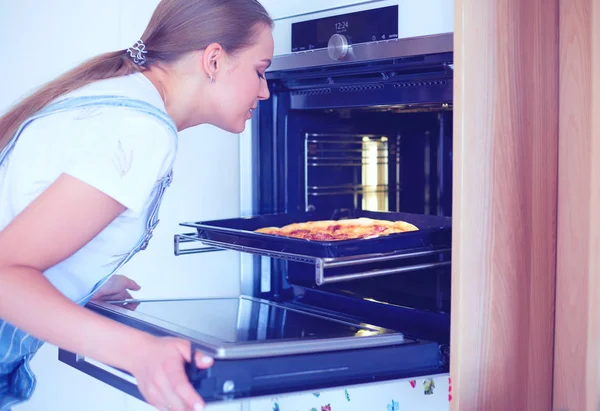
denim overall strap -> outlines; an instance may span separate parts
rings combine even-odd
[[[30,398],[35,388],[36,381],[29,364],[31,359],[44,342],[39,340],[4,321],[0,320],[0,411],[8,411],[13,406]],[[23,131],[32,121],[52,114],[85,108],[100,107],[121,107],[144,113],[157,119],[167,126],[172,132],[177,143],[177,129],[173,121],[163,112],[154,106],[144,101],[118,96],[87,96],[64,99],[51,104],[25,121],[19,128],[11,140],[0,154],[0,164],[5,160],[14,147],[19,137]],[[172,167],[162,180],[158,181],[152,193],[153,199],[146,215],[146,229],[144,234],[126,256],[95,285],[92,291],[76,303],[82,305],[87,304],[97,290],[109,280],[113,274],[132,258],[139,251],[145,249],[158,222],[158,211],[165,191],[172,181]]]
[[[145,249],[153,235],[153,231],[157,226],[159,222],[158,213],[162,199],[167,187],[169,186],[172,180],[172,170],[168,175],[158,182],[154,190],[154,198],[148,212],[146,220],[146,229],[145,233],[138,241],[132,249],[118,264],[111,272],[95,285],[91,292],[88,295],[77,302],[80,305],[84,305],[88,303],[96,292],[111,278],[113,274],[119,270],[124,265],[138,252]]]
[[[33,121],[42,117],[52,114],[91,107],[122,107],[145,113],[161,121],[170,128],[176,137],[177,131],[176,126],[170,117],[165,113],[154,106],[144,101],[120,96],[110,96],[88,96],[68,98],[50,104],[26,120],[19,128],[13,137],[0,153],[0,164],[3,161],[13,148],[23,130]]]

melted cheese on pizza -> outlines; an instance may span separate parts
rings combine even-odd
[[[287,225],[283,227],[264,227],[255,231],[261,233],[275,235],[319,241],[335,241],[351,239],[370,238],[374,238],[391,234],[418,230],[417,227],[409,223],[401,221],[394,221],[380,220],[365,218],[357,218],[359,219],[313,221],[301,223],[295,223]]]

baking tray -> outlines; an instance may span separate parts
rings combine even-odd
[[[280,253],[318,258],[330,258],[349,257],[361,255],[393,253],[449,249],[451,245],[451,217],[392,212],[377,212],[354,209],[272,214],[250,217],[197,222],[183,222],[182,226],[196,228],[199,241],[208,240],[213,245],[221,243]],[[279,227],[294,223],[324,220],[337,220],[362,217],[395,221],[401,220],[416,225],[420,230],[367,239],[356,239],[336,241],[317,241],[271,235],[253,232],[260,228],[274,226]]]

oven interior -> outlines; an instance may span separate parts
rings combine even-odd
[[[303,188],[295,206],[307,210],[341,208],[351,208],[375,211],[398,211],[422,214],[451,215],[451,202],[448,195],[451,190],[451,179],[448,173],[452,158],[442,158],[444,149],[451,141],[447,131],[452,128],[451,110],[450,106],[409,108],[398,106],[383,106],[375,108],[364,108],[298,110],[290,111],[288,119],[288,167],[299,172],[296,178],[297,186]]]
[[[268,73],[271,99],[260,103],[253,127],[253,162],[258,167],[254,182],[254,207],[256,214],[287,213],[302,211],[353,209],[402,212],[451,217],[452,200],[452,52],[375,62]],[[312,269],[306,264],[275,259],[255,258],[255,270],[263,276],[257,288],[258,296],[301,306],[305,309],[331,310],[362,320],[378,319],[378,325],[401,330],[407,334],[445,343],[449,338],[451,267],[447,266],[406,272],[401,274],[367,277],[320,286],[307,279],[306,270]],[[387,261],[360,267],[362,272],[398,266],[399,261]],[[357,268],[347,267],[348,274]]]

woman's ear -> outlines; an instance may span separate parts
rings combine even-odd
[[[217,43],[213,43],[208,46],[204,51],[202,58],[202,67],[211,83],[215,82],[216,77],[221,65],[221,59],[223,54],[223,50],[221,46]]]

